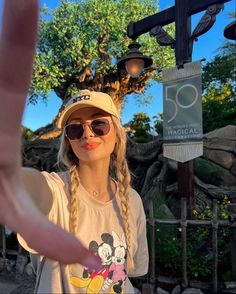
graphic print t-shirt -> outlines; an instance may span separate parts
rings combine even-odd
[[[131,238],[131,251],[134,257],[135,269],[133,272],[128,272],[126,263],[127,253],[127,246],[124,235],[123,222],[120,211],[120,203],[117,190],[115,197],[111,201],[105,202],[98,201],[94,198],[80,185],[78,189],[78,228],[77,237],[82,240],[84,245],[92,250],[101,257],[103,262],[102,267],[98,272],[91,272],[86,268],[79,264],[69,265],[63,265],[57,262],[41,256],[28,247],[20,236],[17,236],[22,246],[31,252],[31,256],[32,262],[38,273],[38,277],[36,289],[36,293],[134,293],[134,290],[127,276],[140,276],[147,273],[148,261],[148,253],[146,235],[146,222],[141,199],[133,189],[130,196],[130,204],[131,214],[130,223],[132,235]],[[70,202],[68,188],[68,173],[59,174],[43,172],[51,190],[54,198],[53,205],[48,218],[69,232],[69,212]]]

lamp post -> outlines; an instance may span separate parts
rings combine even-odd
[[[175,0],[175,5],[167,9],[138,21],[130,23],[127,28],[127,34],[133,41],[142,34],[149,32],[151,36],[156,37],[157,42],[162,46],[171,46],[175,51],[176,65],[179,69],[184,66],[184,64],[192,61],[192,56],[193,42],[196,41],[199,36],[207,32],[213,25],[216,19],[216,15],[223,9],[225,3],[232,0]],[[191,208],[192,198],[194,191],[194,184],[193,161],[191,160],[184,163],[178,162],[178,192],[180,197],[186,198],[188,205],[188,217],[191,217]],[[129,51],[124,57],[117,61],[117,65],[119,69],[125,69],[127,66],[127,61],[131,63],[132,52]],[[202,11],[206,11],[197,25],[191,33],[191,16]],[[163,28],[163,26],[175,22],[176,33],[175,34],[175,39],[170,36]],[[136,70],[141,73],[142,69],[143,68]],[[139,65],[146,64],[140,62]],[[127,55],[130,58],[127,60]],[[142,58],[140,54],[139,59]]]
[[[142,54],[139,50],[141,46],[136,42],[134,41],[128,46],[129,50],[118,62],[120,68],[125,68],[128,73],[134,78],[138,77],[141,73],[143,69],[148,67],[152,65],[153,62],[151,58]]]

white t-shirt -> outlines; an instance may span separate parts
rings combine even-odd
[[[90,272],[85,268],[79,264],[71,265],[64,265],[44,257],[28,247],[24,240],[18,235],[18,239],[21,245],[31,253],[31,259],[37,274],[36,293],[128,293],[126,294],[134,293],[134,289],[128,278],[129,277],[141,276],[146,274],[148,270],[148,251],[146,235],[146,220],[141,198],[135,190],[131,189],[130,202],[131,251],[134,259],[135,270],[131,272],[128,271],[126,266],[127,248],[124,235],[123,222],[120,211],[120,200],[117,190],[114,198],[107,202],[101,202],[92,197],[80,183],[78,190],[78,231],[77,236],[83,242],[86,247],[90,248],[94,251],[101,257],[103,262],[102,269],[98,272]],[[43,172],[54,198],[52,207],[48,217],[51,221],[69,232],[69,217],[70,197],[68,181],[68,172],[60,173],[51,173]]]

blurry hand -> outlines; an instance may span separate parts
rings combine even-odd
[[[78,239],[47,220],[38,210],[35,206],[20,182],[21,140],[21,122],[31,78],[37,35],[38,10],[38,1],[34,0],[5,0],[2,31],[0,42],[0,223],[4,224],[15,232],[20,233],[30,247],[34,249],[38,252],[50,258],[66,264],[75,263],[80,263],[92,269],[98,270],[100,266],[100,259],[96,257],[85,248]]]

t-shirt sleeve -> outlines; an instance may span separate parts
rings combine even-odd
[[[136,216],[137,218],[137,249],[134,255],[134,270],[129,272],[128,276],[131,277],[143,276],[143,275],[147,274],[148,270],[149,257],[148,250],[147,238],[146,229],[146,217],[143,206],[141,198],[136,191],[133,190],[136,195],[135,200],[137,206],[135,210],[137,214]]]
[[[52,193],[53,199],[53,203],[48,215],[47,216],[48,219],[54,223],[56,223],[57,222],[56,217],[57,197],[56,196],[56,189],[58,189],[58,184],[59,178],[56,173],[54,173],[42,172],[42,174],[45,178],[50,189]],[[20,244],[23,248],[31,253],[36,254],[38,253],[34,250],[35,249],[30,248],[26,242],[22,237],[21,235],[17,234],[17,238]]]

